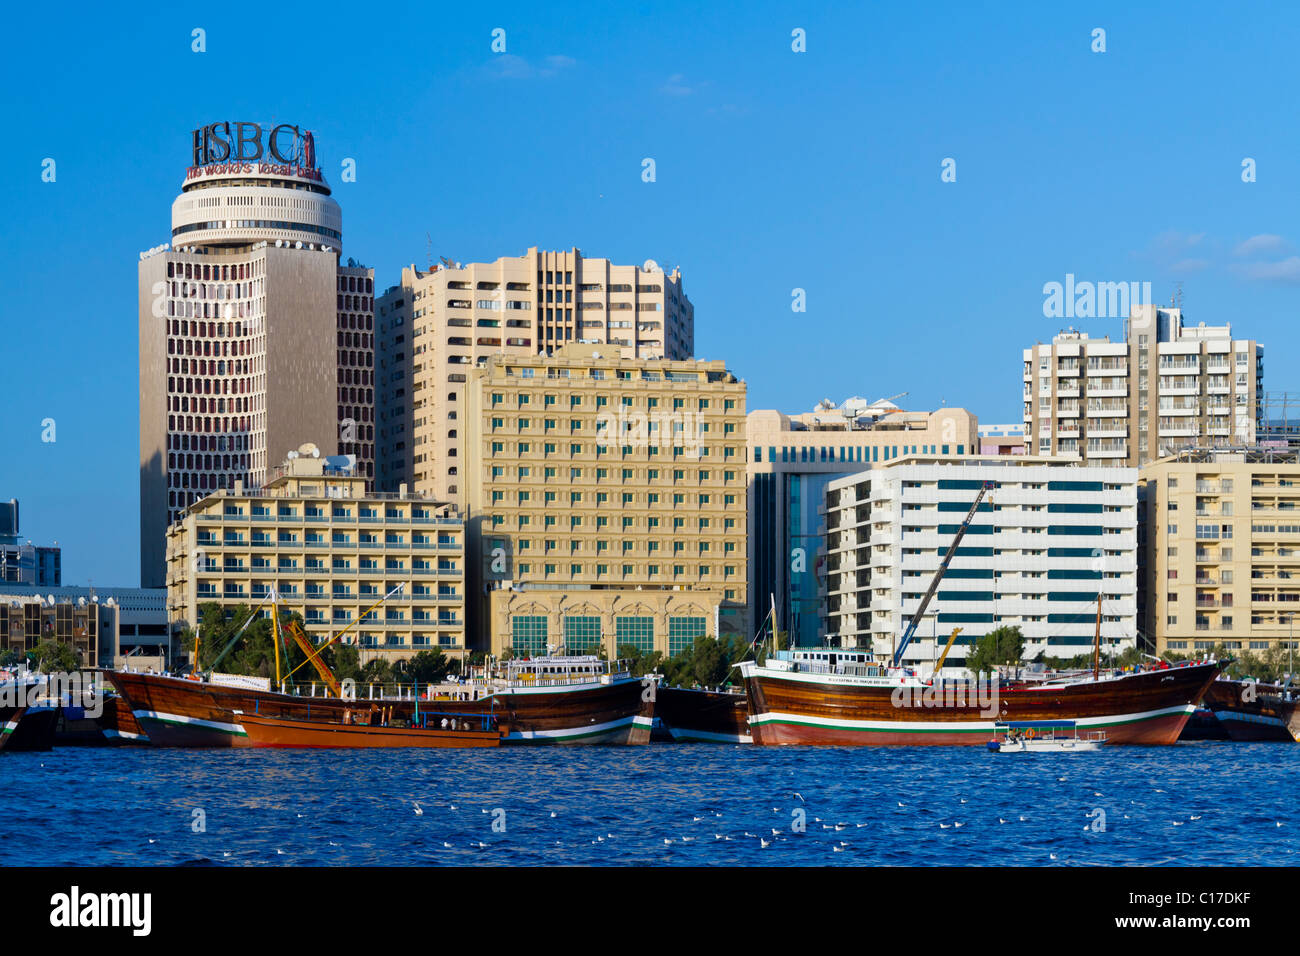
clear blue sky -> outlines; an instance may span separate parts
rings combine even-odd
[[[136,272],[139,252],[169,239],[169,211],[188,162],[189,130],[215,120],[291,121],[316,130],[318,157],[344,211],[344,252],[375,268],[380,288],[398,281],[401,265],[440,255],[467,261],[575,245],[589,255],[681,266],[696,313],[696,354],[725,360],[749,383],[750,406],[805,411],[819,399],[909,393],[905,407],[968,406],[987,424],[1020,420],[1020,351],[1064,324],[1043,317],[1043,284],[1072,274],[1095,281],[1150,281],[1160,302],[1183,280],[1185,314],[1266,344],[1266,389],[1297,388],[1295,306],[1300,280],[1300,141],[1294,108],[1300,11],[1288,3],[1211,11],[1184,4],[889,4],[834,10],[760,2],[715,11],[694,3],[499,5],[484,14],[457,4],[204,4],[200,11],[12,6],[0,44],[8,142],[0,154],[1,366],[0,497],[21,499],[25,537],[62,544],[65,584],[134,585],[138,579],[138,397]],[[1123,334],[1117,320],[1079,323],[1094,334]],[[358,182],[339,182],[343,158],[356,159]],[[807,313],[791,313],[791,289],[806,289]],[[1241,182],[1242,158],[1257,160],[1258,182]],[[207,53],[191,53],[192,28],[206,29]],[[939,181],[943,158],[957,160],[957,182]],[[491,31],[506,29],[506,55],[491,53]],[[791,52],[792,29],[806,29],[807,53]],[[40,442],[43,418],[56,419],[56,442]],[[41,182],[43,158],[56,159],[57,182]],[[656,159],[657,182],[641,182],[644,157]],[[1106,29],[1106,53],[1091,52],[1095,27]]]

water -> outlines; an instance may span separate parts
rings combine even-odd
[[[1300,861],[1300,810],[1293,798],[1300,746],[1206,742],[1162,748],[1115,747],[1093,754],[996,755],[977,747],[825,749],[663,745],[635,748],[571,747],[486,750],[336,751],[80,749],[0,754],[0,778],[8,805],[22,810],[0,841],[0,865],[746,865],[1297,865]],[[806,813],[804,833],[792,832],[798,809]],[[204,811],[206,831],[196,832],[196,810]]]

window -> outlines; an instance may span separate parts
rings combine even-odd
[[[652,616],[620,616],[615,618],[616,632],[616,642],[618,646],[629,645],[645,652],[654,651],[654,621]]]
[[[516,654],[523,656],[539,656],[546,653],[547,641],[547,617],[540,615],[517,615],[512,617],[511,625],[512,648]]]
[[[693,647],[696,638],[700,636],[707,636],[707,632],[704,617],[669,617],[669,631],[668,650],[669,656],[674,656]]]

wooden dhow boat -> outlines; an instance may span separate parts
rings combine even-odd
[[[654,713],[655,677],[634,678],[627,661],[604,661],[592,655],[553,655],[544,657],[488,661],[465,678],[439,685],[401,688],[396,696],[375,698],[392,719],[410,721],[419,713],[470,713],[494,720],[503,742],[511,744],[595,743],[616,744],[648,744]],[[107,675],[154,746],[241,747],[253,745],[238,715],[254,714],[273,720],[342,720],[344,712],[356,708],[355,693],[349,693],[320,657],[325,648],[341,640],[356,620],[322,644],[315,644],[294,620],[282,624],[277,595],[273,592],[250,615],[212,665],[222,660],[265,604],[270,603],[277,676],[274,687],[269,679],[207,672],[178,677],[130,671],[111,671]],[[314,667],[329,694],[319,697],[285,692],[289,678],[308,663]],[[286,654],[292,640],[306,658],[293,672],[281,674],[281,646]],[[400,585],[357,617],[361,620],[400,589]]]
[[[594,743],[621,744],[648,744],[655,703],[648,695],[649,685],[619,662],[601,661],[594,657],[549,657],[507,662],[497,666],[489,676],[469,678],[460,683],[408,688],[401,697],[374,697],[374,702],[390,709],[397,719],[411,720],[417,710],[430,713],[470,713],[495,718],[503,741],[509,744]],[[370,700],[337,696],[305,696],[271,689],[269,681],[213,673],[197,679],[117,670],[107,677],[129,703],[134,716],[151,744],[166,747],[240,747],[253,745],[235,711],[279,719],[343,719],[344,712]]]
[[[654,720],[668,740],[679,742],[749,744],[753,742],[748,725],[748,706],[744,691],[712,690],[671,687],[660,684],[655,691]]]
[[[54,734],[59,712],[58,701],[48,696],[48,682],[45,676],[29,672],[12,673],[6,672],[6,678],[0,681],[0,751],[50,750],[54,742]]]
[[[55,734],[55,746],[88,746],[143,745],[148,742],[125,699],[111,689],[99,689],[88,699],[64,700],[60,708]]]
[[[1202,705],[1209,710],[1228,738],[1240,742],[1295,742],[1300,723],[1297,713],[1300,708],[1300,693],[1289,686],[1220,678],[1208,687]]]
[[[778,651],[762,665],[746,661],[741,667],[749,700],[751,730],[756,744],[887,745],[983,744],[999,723],[1010,721],[1072,720],[1084,731],[1105,730],[1111,744],[1173,744],[1205,691],[1227,662],[1206,661],[1117,674],[1077,675],[1032,682],[1014,680],[985,682],[920,678],[911,668],[895,668],[873,662],[868,651],[812,650]]]

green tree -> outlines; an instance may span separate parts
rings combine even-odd
[[[966,668],[975,674],[994,671],[997,665],[1015,665],[1021,663],[1024,644],[1024,638],[1018,626],[1002,626],[986,634],[971,645],[966,658]]]
[[[358,683],[391,683],[395,681],[394,670],[393,666],[387,659],[376,657],[367,662],[361,669],[361,674],[358,679]]]
[[[433,684],[440,683],[445,679],[451,668],[452,662],[439,647],[431,650],[422,650],[408,663],[406,674],[410,679],[419,684]]]
[[[748,651],[748,643],[738,636],[729,635],[716,640],[705,635],[700,635],[689,648],[663,662],[663,671],[666,681],[672,685],[713,687],[723,685],[735,679],[736,675],[733,667]]]
[[[80,655],[67,643],[53,639],[45,639],[38,643],[37,647],[28,654],[30,666],[43,673],[70,673],[79,670],[82,664]]]
[[[360,681],[362,670],[359,661],[359,650],[353,645],[336,645],[332,648],[334,662],[333,666],[336,677],[341,681],[348,679]]]
[[[663,662],[662,652],[656,651],[647,652],[635,645],[623,644],[617,646],[616,653],[618,658],[629,662],[630,673],[635,677],[642,677],[657,670]]]

